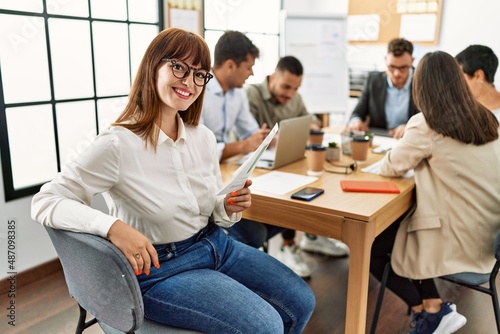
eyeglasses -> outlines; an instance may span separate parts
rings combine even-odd
[[[329,168],[325,168],[323,169],[327,172],[339,174],[350,174],[356,171],[357,169],[357,165],[356,161],[351,162],[353,163],[345,164],[341,164],[337,163],[329,162],[335,169]]]
[[[164,58],[161,60],[169,63],[173,74],[176,78],[181,79],[187,78],[193,69],[193,81],[195,85],[202,87],[208,83],[213,76],[208,70],[202,69],[197,69],[190,66],[184,62],[179,60],[173,59]]]
[[[409,69],[412,67],[407,65],[403,66],[399,66],[389,65],[387,66],[390,72],[393,72],[397,70],[403,73],[409,71]]]

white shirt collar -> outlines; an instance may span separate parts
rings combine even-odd
[[[184,123],[182,119],[178,113],[177,112],[176,119],[177,117],[178,131],[178,137],[176,141],[182,140],[181,139],[186,142],[186,131]],[[158,141],[158,145],[162,145],[165,141],[169,140],[174,141],[169,137],[160,129],[159,134]]]

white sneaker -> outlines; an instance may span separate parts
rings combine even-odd
[[[349,253],[349,249],[347,245],[340,241],[335,239],[328,238],[321,236],[317,236],[313,239],[306,234],[305,233],[301,240],[300,245],[301,249],[306,251],[313,252],[321,253],[330,256],[334,256],[338,257],[343,256],[347,256]]]
[[[420,317],[417,321],[417,326],[409,334],[450,334],[455,332],[461,328],[466,324],[467,320],[464,316],[456,312],[456,305],[443,302],[441,305],[440,311],[436,313],[428,313],[424,310],[422,312]]]
[[[310,277],[311,273],[311,270],[305,260],[302,253],[301,249],[296,245],[286,246],[281,247],[277,255],[277,259],[288,267],[295,272],[298,276],[303,277]]]

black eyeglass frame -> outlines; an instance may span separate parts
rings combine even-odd
[[[326,172],[338,174],[350,174],[356,171],[357,169],[357,165],[356,161],[351,162],[353,163],[346,164],[342,164],[336,163],[329,161],[330,162],[328,163],[334,167],[343,169],[342,171],[325,168],[324,169]]]
[[[170,66],[172,70],[173,75],[177,78],[180,79],[184,79],[188,77],[192,70],[193,72],[193,83],[197,86],[202,87],[206,85],[213,77],[214,76],[205,69],[197,69],[190,66],[186,63],[183,61],[177,59],[163,58],[162,57],[162,61],[170,63]],[[175,70],[174,69],[174,65],[178,63],[186,65],[187,69],[187,70],[182,76],[178,76]],[[196,74],[200,72],[201,72],[205,73],[202,75],[204,80],[204,83],[200,85],[196,81]]]
[[[388,64],[387,67],[391,73],[397,70],[402,73],[405,73],[409,71],[409,70],[413,67],[408,65],[398,66]]]

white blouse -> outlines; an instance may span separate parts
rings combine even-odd
[[[159,137],[156,154],[150,144],[146,147],[143,139],[127,129],[118,126],[102,132],[89,147],[74,161],[70,163],[50,182],[42,186],[41,191],[32,198],[32,217],[41,224],[56,228],[89,233],[106,237],[111,226],[118,218],[141,232],[154,244],[180,241],[190,237],[206,225],[211,215],[218,225],[229,227],[241,218],[241,212],[228,217],[224,207],[224,196],[216,196],[222,185],[215,135],[203,125],[186,127],[178,115],[179,135],[175,142],[161,131]],[[93,197],[102,192],[109,210],[109,215],[89,206]]]

